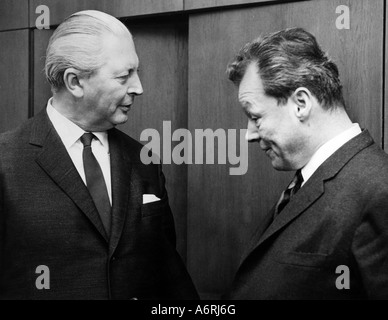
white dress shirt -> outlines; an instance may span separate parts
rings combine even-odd
[[[350,140],[356,136],[361,133],[361,129],[358,123],[354,123],[350,128],[328,141],[319,148],[314,154],[308,163],[303,167],[301,172],[303,177],[303,180],[302,187],[324,161],[328,159],[331,155],[346,143]]]
[[[57,111],[52,105],[52,98],[48,101],[47,108],[47,112],[48,116],[65,147],[79,174],[86,186],[86,180],[82,157],[83,151],[83,145],[79,138],[85,133],[85,131]],[[93,139],[91,145],[92,151],[101,168],[106,185],[111,205],[112,205],[111,175],[110,158],[108,138],[107,132],[92,132],[98,139]]]

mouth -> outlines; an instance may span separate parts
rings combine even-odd
[[[259,144],[260,147],[262,151],[266,152],[271,149],[271,147],[266,145]]]
[[[127,112],[129,111],[132,104],[128,104],[126,105],[120,105],[118,106],[122,111]]]
[[[269,156],[273,153],[273,152],[271,148],[262,148],[262,149],[268,157]]]

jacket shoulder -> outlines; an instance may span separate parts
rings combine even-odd
[[[388,197],[388,155],[376,144],[374,143],[357,153],[343,168],[341,176],[344,180],[343,183],[349,188],[353,190],[358,190],[358,193],[367,194],[368,196],[361,198],[366,199],[373,199],[378,193],[381,196]]]
[[[388,154],[384,151],[375,143],[374,143],[363,150],[355,157],[355,161],[357,164],[361,173],[368,176],[373,177],[384,177],[384,178],[388,177]]]
[[[32,127],[33,121],[34,123],[34,118],[30,118],[15,128],[5,132],[1,133],[0,134],[0,147],[12,144],[14,145],[29,139]]]

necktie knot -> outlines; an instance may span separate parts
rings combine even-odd
[[[82,135],[80,139],[83,145],[84,145],[84,149],[86,147],[90,147],[91,145],[92,140],[95,138],[96,138],[94,134],[90,132],[87,132]]]
[[[302,184],[304,180],[302,175],[301,170],[297,170],[295,175],[293,179],[287,188],[282,194],[276,206],[275,211],[275,217],[279,214],[288,203],[294,194],[300,189]]]
[[[291,189],[292,190],[292,194],[295,194],[300,188],[304,180],[302,175],[300,170],[301,169],[297,170],[295,175],[292,181],[288,187],[287,189]]]

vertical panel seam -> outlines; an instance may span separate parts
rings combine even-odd
[[[27,16],[28,28],[30,28],[30,10],[31,0],[28,0],[27,5],[28,10],[27,12]]]
[[[34,117],[34,60],[35,56],[34,53],[34,28],[30,27],[31,25],[31,17],[30,13],[31,7],[31,0],[28,0],[28,27],[29,25],[28,34],[28,114],[28,118]]]
[[[386,121],[385,119],[386,113],[385,109],[386,107],[385,103],[386,97],[386,66],[387,68],[386,59],[386,47],[387,45],[386,40],[387,42],[386,36],[387,36],[386,32],[387,14],[386,9],[387,11],[387,6],[386,1],[383,1],[383,42],[382,40],[383,46],[382,50],[383,54],[382,57],[383,59],[382,64],[383,62],[382,75],[382,128],[382,141],[381,139],[382,148],[385,149],[385,138],[386,130],[385,125]]]
[[[33,105],[34,94],[33,90],[34,88],[34,80],[33,82],[34,76],[34,39],[33,28],[29,27],[31,26],[30,22],[31,22],[30,12],[31,6],[31,0],[28,0],[27,6],[28,8],[28,12],[27,17],[29,29],[28,27],[28,88],[29,92],[28,99],[28,118],[32,117],[34,114],[34,109],[33,111],[34,103]]]
[[[186,15],[185,19],[186,23],[186,73],[186,86],[187,84],[186,91],[186,121],[185,125],[188,131],[190,128],[190,120],[189,116],[190,114],[189,103],[190,77],[189,66],[190,66],[189,62],[190,56],[189,58],[190,52],[190,15]],[[189,226],[188,224],[189,218],[189,172],[190,164],[186,164],[186,206],[187,207],[186,214],[186,265],[188,266],[189,239]],[[185,11],[186,9],[186,0],[183,0],[184,6]]]
[[[28,62],[29,68],[28,85],[29,89],[28,108],[28,118],[34,116],[34,30],[31,28],[28,33],[28,43],[29,41],[28,48],[29,55]]]

